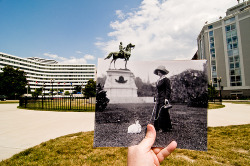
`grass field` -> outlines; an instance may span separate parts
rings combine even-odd
[[[65,111],[65,112],[69,111],[80,112],[84,111],[93,112],[95,111],[95,99],[91,99],[75,98],[54,98],[52,101],[51,98],[47,98],[43,100],[42,99],[32,100],[28,100],[26,107],[28,109],[36,110],[40,110],[47,111],[47,110],[52,111],[50,110],[57,111]],[[25,108],[25,102],[23,100],[23,106],[18,108]]]
[[[127,158],[127,148],[93,148],[93,138],[94,132],[85,132],[83,133],[78,133],[65,136],[48,141],[15,155],[11,158],[0,162],[0,166],[19,165],[81,165],[85,166],[100,165],[104,165],[125,166]],[[197,151],[181,149],[177,149],[160,165],[182,165],[184,166],[188,165],[197,166],[203,165],[208,166],[212,165],[216,166],[225,165],[249,165],[250,161],[250,142],[249,144],[250,136],[249,134],[250,130],[250,124],[246,125],[208,128],[208,151],[206,152]]]
[[[0,104],[8,104],[19,103],[19,100],[8,100],[4,101],[0,101]]]
[[[225,107],[225,105],[216,103],[208,103],[208,109],[216,109]]]
[[[222,101],[224,102],[236,104],[250,104],[250,102],[242,100],[240,101]]]
[[[150,121],[154,105],[150,103],[133,104],[109,104],[104,112],[96,112],[95,121],[96,119],[95,128],[95,146],[99,147],[108,146],[117,146],[122,147],[139,143],[145,135],[146,127]],[[185,105],[173,104],[173,108],[169,110],[173,128],[172,132],[159,132],[157,136],[155,146],[163,146],[169,143],[173,140],[179,141],[179,147],[187,149],[200,150],[206,150],[207,144],[207,108],[202,108],[188,107]],[[128,134],[127,132],[130,125],[134,124],[137,119],[142,127],[142,132],[138,134]]]

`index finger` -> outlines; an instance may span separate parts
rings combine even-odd
[[[157,153],[157,157],[160,163],[161,162],[166,158],[164,157],[166,157],[170,155],[176,148],[177,146],[177,142],[176,141],[172,141],[167,147],[161,150]]]

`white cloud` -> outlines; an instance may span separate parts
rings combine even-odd
[[[116,14],[119,19],[124,19],[125,17],[124,13],[120,10],[116,10]]]
[[[82,54],[82,52],[80,51],[76,51],[77,54]]]
[[[124,13],[118,9],[116,12],[118,19],[110,23],[110,27],[114,30],[107,35],[112,39],[106,42],[102,41],[96,42],[96,45],[102,49],[105,55],[113,51],[118,51],[119,42],[122,41],[125,45],[131,42],[136,45],[132,53],[131,59],[144,60],[162,59],[166,60],[183,59],[191,59],[197,50],[197,44],[196,40],[205,22],[217,19],[221,16],[224,17],[227,9],[238,3],[236,1],[220,0],[221,1],[213,0],[208,1],[192,0],[143,0],[139,8],[135,11]],[[123,21],[119,19],[123,17]]]
[[[85,58],[79,58],[71,57],[63,61],[59,61],[60,64],[86,64],[87,62]]]
[[[94,60],[96,58],[92,55],[87,54],[83,57],[87,60]]]
[[[44,53],[43,55],[51,58],[57,61],[59,62],[57,63],[64,64],[86,64],[87,62],[87,60],[91,60],[95,59],[94,56],[90,55],[86,55],[82,58],[78,58],[74,57],[67,58],[56,55],[58,54]],[[76,53],[78,52],[77,50]]]
[[[103,40],[103,38],[101,37],[96,37],[96,40]]]
[[[47,56],[51,58],[55,58],[54,59],[58,58],[58,55],[49,53],[44,53],[43,55]]]

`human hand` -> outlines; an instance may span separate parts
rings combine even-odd
[[[152,148],[153,145],[156,137],[156,132],[154,126],[150,124],[148,124],[147,127],[147,132],[145,137],[141,142],[140,144],[133,146],[129,147],[128,150],[128,158],[127,165],[130,166],[155,166],[159,166],[161,162],[175,150],[177,146],[177,142],[173,141],[165,148],[157,148],[159,147]]]

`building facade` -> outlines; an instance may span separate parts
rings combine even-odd
[[[28,82],[28,86],[29,86],[32,92],[37,88],[41,88],[43,89],[42,93],[47,94],[51,93],[52,88],[55,91],[54,94],[60,94],[60,90],[64,92],[67,91],[72,92],[75,86],[80,85],[83,89],[87,82],[91,79],[96,80],[96,68],[94,64],[84,64],[80,65],[76,64],[75,65],[69,64],[58,64],[58,62],[54,60],[50,60],[39,58],[23,58],[3,53],[0,52],[0,73],[4,67],[8,65],[14,68],[18,68],[26,73],[26,77]]]
[[[222,97],[233,97],[250,96],[250,0],[241,3],[228,9],[224,18],[221,17],[216,21],[210,23],[206,23],[203,27],[197,39],[198,48],[197,55],[197,59],[206,59],[208,62],[208,78],[213,86],[218,90],[222,89]]]

